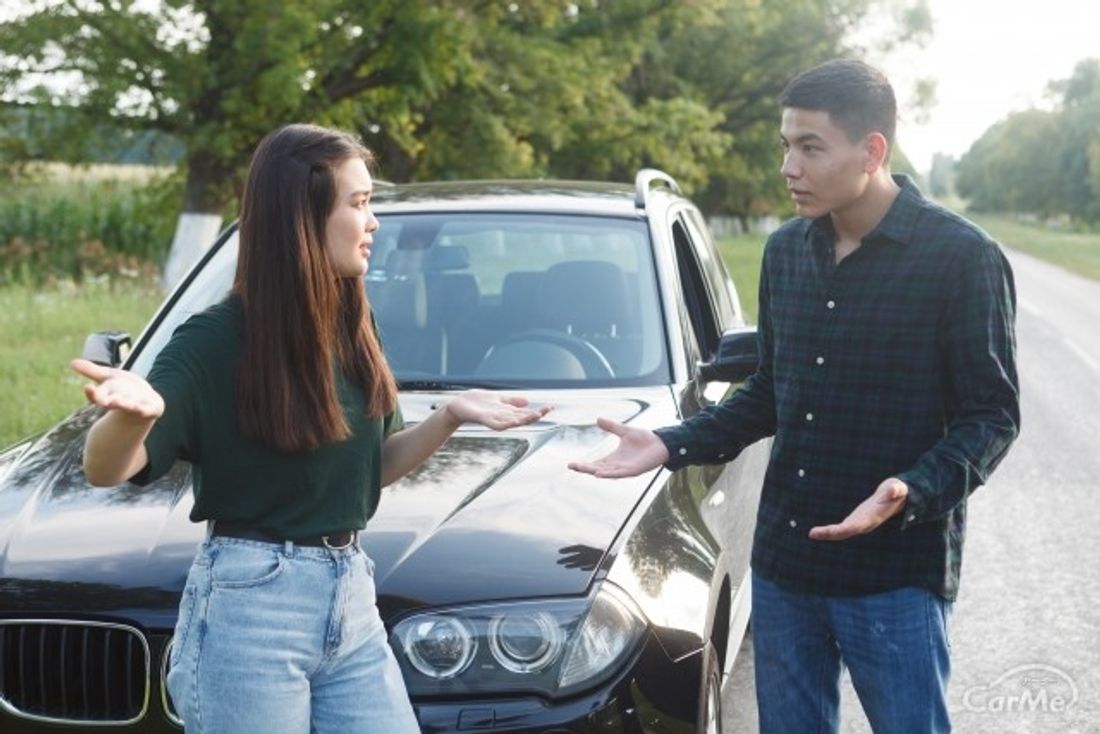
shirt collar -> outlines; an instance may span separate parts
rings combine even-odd
[[[909,244],[915,241],[915,231],[925,200],[922,194],[911,177],[905,174],[893,174],[892,178],[899,187],[900,191],[884,217],[874,229],[863,238],[864,242],[880,239],[886,239],[902,244]],[[807,238],[820,241],[821,235],[827,235],[827,239],[836,238],[830,216],[828,214],[811,221],[807,231]]]

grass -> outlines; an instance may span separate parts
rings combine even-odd
[[[717,239],[717,245],[721,256],[737,289],[747,323],[756,323],[758,303],[758,289],[762,254],[767,235],[763,234],[745,234],[747,235],[727,236]]]
[[[79,287],[64,283],[43,290],[14,284],[0,288],[0,386],[0,449],[43,430],[84,403],[81,378],[67,369],[68,361],[81,354],[85,337],[94,331],[112,329],[128,331],[134,340],[164,296],[155,285],[147,284],[110,285],[100,282],[86,282]]]
[[[1022,221],[1003,215],[973,215],[967,215],[1004,246],[1027,253],[1061,266],[1086,277],[1100,280],[1100,232],[1076,232],[1048,227],[1042,224]]]

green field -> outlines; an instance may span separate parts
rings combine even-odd
[[[1100,280],[1100,232],[1083,233],[1051,228],[1039,224],[1020,221],[1005,216],[989,215],[968,215],[999,242],[1006,247],[1027,253],[1064,267],[1081,275]]]
[[[19,285],[0,287],[0,407],[0,449],[21,438],[43,430],[84,403],[81,378],[67,370],[68,361],[80,355],[86,335],[98,330],[117,329],[127,331],[135,338],[164,296],[151,285],[123,287],[117,283],[113,289],[105,284],[86,283],[81,286],[55,286],[41,290]]]
[[[718,248],[738,291],[738,295],[747,321],[755,325],[758,305],[758,290],[761,259],[766,238],[765,234],[747,234],[749,235],[729,236],[718,239]]]

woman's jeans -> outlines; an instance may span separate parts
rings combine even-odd
[[[945,696],[950,671],[947,627],[951,604],[928,590],[909,587],[884,593],[854,597],[832,597],[786,592],[754,572],[752,579],[752,631],[756,688],[761,734],[831,734],[838,731],[839,678],[843,664],[848,667],[854,688],[875,733],[935,734],[951,731]]]
[[[212,536],[203,543],[191,567],[181,601],[166,686],[188,734],[345,734],[417,734],[419,729],[376,605],[372,563],[356,544],[340,550]]]

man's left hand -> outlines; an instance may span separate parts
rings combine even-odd
[[[843,540],[872,531],[888,519],[901,512],[905,504],[909,487],[899,479],[891,477],[880,484],[872,496],[860,504],[839,524],[813,527],[808,534],[811,539],[832,541]]]

